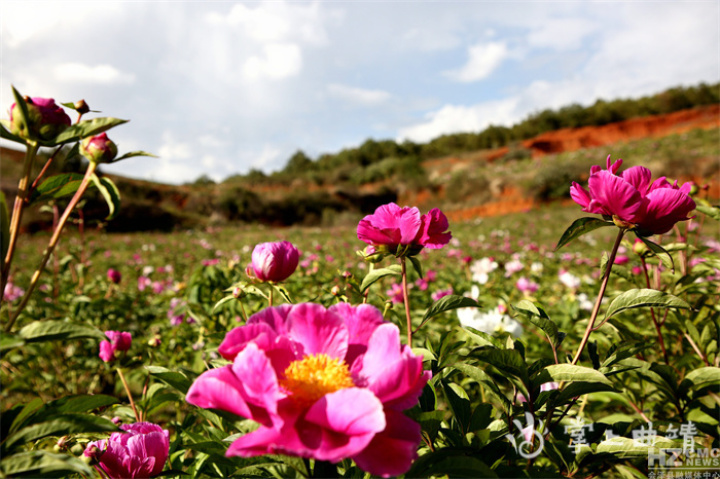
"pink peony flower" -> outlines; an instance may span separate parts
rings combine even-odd
[[[400,343],[399,327],[383,320],[381,313],[371,305],[351,306],[343,302],[326,309],[320,305],[307,303],[268,308],[250,317],[246,325],[231,330],[220,345],[218,352],[234,364],[207,371],[195,380],[187,395],[187,401],[199,407],[221,409],[259,422],[259,429],[234,440],[225,455],[248,457],[269,454],[284,454],[334,462],[351,457],[362,470],[385,477],[406,473],[416,456],[416,450],[421,438],[419,425],[401,413],[416,403],[431,373],[422,369],[422,358]]]
[[[404,304],[404,298],[402,286],[400,284],[394,283],[389,290],[385,291],[387,295],[393,303],[398,304]]]
[[[115,284],[119,284],[121,281],[122,277],[121,272],[112,268],[107,269],[107,276],[108,280]]]
[[[287,241],[263,243],[256,245],[252,253],[252,270],[255,277],[262,281],[279,282],[283,281],[293,274],[298,265],[299,252],[293,244]]]
[[[447,230],[449,226],[446,216],[437,208],[432,209],[426,215],[421,215],[417,207],[406,207],[400,208],[395,202],[378,207],[373,214],[365,216],[359,223],[357,229],[357,235],[359,239],[373,246],[385,246],[393,253],[397,252],[399,246],[410,247],[419,251],[424,247],[431,249],[439,249],[448,244],[452,236]]]
[[[697,207],[689,194],[692,184],[688,182],[678,188],[677,181],[671,185],[664,176],[652,182],[650,169],[640,166],[631,167],[618,175],[617,171],[622,163],[621,158],[611,165],[609,154],[606,163],[606,170],[602,170],[600,166],[593,166],[588,182],[589,192],[574,181],[570,189],[571,198],[582,207],[584,212],[616,217],[622,221],[636,226],[640,235],[660,234],[668,232],[677,222],[689,219],[688,214]]]
[[[539,285],[531,280],[529,280],[525,277],[521,277],[517,280],[516,285],[517,289],[524,293],[529,294],[535,293],[539,289]]]
[[[11,282],[7,282],[4,289],[4,299],[9,302],[14,301],[22,297],[25,293],[24,289],[16,285]]]
[[[437,301],[443,297],[454,294],[454,291],[452,287],[449,287],[449,288],[441,290],[436,291],[431,294],[431,298],[433,301]]]
[[[95,467],[101,472],[113,479],[140,478],[148,478],[156,476],[162,472],[169,454],[169,432],[154,424],[147,421],[119,426],[125,432],[118,432],[112,433],[109,439],[89,442],[84,452],[85,456],[97,459],[98,463]]]
[[[44,140],[50,140],[71,125],[71,120],[62,107],[58,106],[52,98],[45,98],[37,97],[29,98],[25,97],[29,116],[22,121],[19,107],[14,102],[10,109],[9,118],[11,123],[10,129],[13,134],[26,138],[38,138]]]
[[[115,352],[120,351],[124,352],[130,349],[132,342],[132,336],[130,332],[109,331],[105,331],[105,335],[109,338],[110,341],[104,340],[100,342],[100,351],[99,356],[105,363],[115,359]]]

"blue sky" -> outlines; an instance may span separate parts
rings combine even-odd
[[[433,2],[410,1],[236,2],[45,2],[0,0],[0,101],[5,119],[12,100],[10,84],[29,96],[51,97],[63,102],[84,99],[103,114],[132,120],[110,132],[122,152],[140,149],[159,154],[159,159],[134,158],[103,168],[109,172],[170,183],[190,182],[204,173],[218,180],[256,168],[266,171],[281,169],[298,148],[312,157],[359,145],[368,138],[426,141],[445,133],[482,130],[490,124],[511,125],[535,111],[577,103],[588,105],[599,99],[637,97],[675,86],[720,82],[720,1],[685,2],[493,1]]]

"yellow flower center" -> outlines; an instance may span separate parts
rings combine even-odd
[[[309,406],[322,397],[336,391],[354,386],[347,364],[341,360],[331,358],[325,354],[308,355],[301,360],[292,362],[285,370],[285,378],[279,382],[291,395],[294,401],[305,406]]]

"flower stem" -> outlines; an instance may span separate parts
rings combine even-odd
[[[15,321],[26,305],[39,280],[39,278],[45,267],[57,244],[61,233],[72,211],[75,207],[86,190],[90,182],[97,165],[95,162],[90,162],[82,182],[67,206],[55,229],[39,266],[32,276],[31,281],[20,304],[6,326],[4,331],[10,332]]]
[[[608,259],[605,271],[598,296],[593,309],[585,332],[575,356],[571,364],[576,365],[588,341],[590,335],[593,330],[596,318],[597,318],[602,300],[608,283],[611,271],[616,255],[626,229],[620,228],[611,252]]]
[[[141,421],[140,415],[139,415],[134,402],[131,391],[130,392],[129,386],[126,380],[121,368],[118,366],[117,371],[125,389],[127,395],[132,409],[137,422]]]
[[[661,329],[661,323],[659,323],[656,317],[654,308],[651,307],[650,310],[652,320],[658,335],[658,341],[662,351],[665,363],[669,366],[669,360],[666,348],[662,334]],[[647,288],[650,288],[650,281],[649,276],[647,270],[647,265],[643,256],[640,257]]]
[[[407,280],[406,260],[405,256],[400,258],[401,263],[402,285],[403,299],[405,310],[406,315],[407,335],[408,339],[407,342],[408,346],[412,347],[412,329],[410,309],[409,300]]]
[[[9,227],[9,237],[8,246],[0,274],[0,303],[4,295],[4,291],[9,275],[11,265],[15,249],[24,207],[28,199],[30,188],[28,187],[32,170],[35,160],[39,145],[36,141],[28,140],[23,172],[18,184],[18,190],[14,202],[12,215]]]

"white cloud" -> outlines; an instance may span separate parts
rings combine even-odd
[[[447,105],[427,115],[428,121],[400,129],[398,136],[398,142],[407,139],[416,142],[426,142],[444,134],[463,132],[480,131],[491,125],[509,125],[517,119],[518,98],[511,98],[505,100],[493,101],[471,106],[453,105]]]
[[[88,83],[109,85],[112,84],[132,84],[135,80],[135,74],[123,73],[111,65],[103,64],[91,66],[75,62],[61,63],[53,68],[53,74],[56,80],[63,82],[74,83]]]
[[[386,91],[382,90],[358,88],[340,84],[330,84],[327,88],[328,94],[333,97],[351,103],[367,106],[375,106],[386,102],[391,98],[391,94]]]
[[[251,161],[252,168],[265,169],[270,166],[275,166],[275,164],[279,159],[282,152],[279,148],[269,144],[266,144],[259,153],[253,155]]]
[[[302,52],[298,45],[291,43],[276,43],[266,45],[263,47],[261,56],[252,56],[246,60],[243,69],[244,76],[251,81],[266,79],[277,80],[295,76],[300,73],[302,66]]]
[[[508,55],[508,50],[505,42],[491,42],[486,44],[481,43],[468,48],[468,61],[461,69],[445,72],[445,74],[451,79],[462,82],[473,82],[487,78],[502,62]]]
[[[527,35],[527,42],[531,48],[549,48],[562,51],[579,49],[582,45],[582,40],[589,35],[593,34],[599,29],[599,25],[592,21],[586,18],[558,18],[546,20],[542,22]]]

